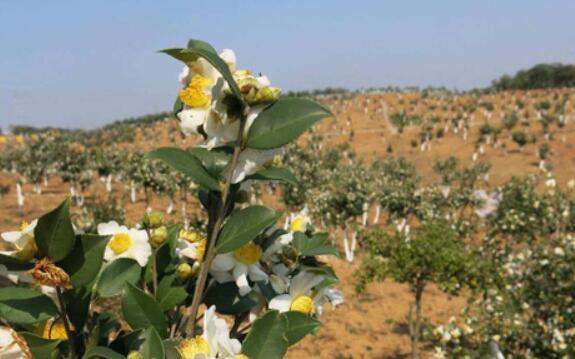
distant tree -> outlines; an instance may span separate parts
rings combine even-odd
[[[539,64],[527,70],[521,70],[512,76],[508,75],[504,75],[500,79],[493,81],[491,89],[499,91],[506,90],[522,90],[567,87],[575,87],[575,65],[571,65],[558,63],[550,64]]]

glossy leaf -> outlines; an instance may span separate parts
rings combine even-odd
[[[320,327],[321,323],[316,319],[310,316],[300,312],[292,311],[281,314],[286,317],[287,321],[287,327],[286,336],[290,346],[296,343],[308,334],[314,332]]]
[[[162,310],[158,302],[153,298],[138,288],[128,283],[122,296],[122,312],[125,319],[132,329],[146,329],[151,326],[155,328],[161,337],[165,338],[167,334],[167,323]]]
[[[83,359],[97,358],[104,359],[126,359],[126,357],[106,347],[99,346],[97,347],[93,347],[87,350],[87,351],[82,358]]]
[[[275,223],[282,214],[264,206],[251,206],[232,213],[224,225],[216,244],[217,253],[221,254],[230,252],[240,247],[254,239],[264,230]]]
[[[50,212],[40,217],[34,231],[35,238],[38,248],[40,257],[48,257],[54,261],[59,261],[66,257],[73,248],[75,241],[75,235],[70,216],[70,198],[67,198],[56,208]]]
[[[143,355],[144,358],[151,359],[165,359],[165,352],[163,343],[157,331],[152,327],[150,327],[141,334],[144,340],[138,352]]]
[[[242,346],[242,352],[252,359],[281,359],[287,351],[289,344],[286,334],[287,328],[287,318],[276,311],[270,311],[252,323],[252,327]]]
[[[208,307],[215,305],[217,312],[226,315],[233,315],[249,311],[251,309],[256,306],[258,302],[252,299],[249,295],[245,296],[240,296],[235,282],[228,282],[219,284],[210,288],[205,296],[205,302]]]
[[[32,324],[49,319],[58,315],[58,309],[51,298],[36,290],[20,287],[11,287],[7,288],[0,288],[0,317],[9,322],[15,324]]]
[[[77,239],[74,247],[68,256],[58,264],[69,274],[73,286],[78,287],[82,286],[92,281],[100,271],[103,261],[104,252],[110,236],[102,236],[87,234],[83,234]]]
[[[56,357],[58,351],[57,347],[61,340],[52,340],[43,338],[32,333],[26,332],[20,332],[19,334],[26,341],[34,359],[51,359]]]
[[[30,269],[34,267],[33,263],[29,262],[23,262],[13,257],[7,255],[1,254],[0,255],[0,265],[4,265],[8,270],[13,271],[22,271]]]
[[[194,147],[187,150],[200,160],[202,164],[211,175],[215,177],[219,177],[228,164],[231,159],[232,155],[233,149],[228,147],[216,148],[209,150],[205,148],[199,147]]]
[[[300,256],[308,256],[329,255],[340,256],[337,248],[331,245],[327,244],[328,236],[326,233],[322,233],[309,237],[303,233],[298,232],[294,234],[294,238],[292,243]]]
[[[202,186],[209,189],[218,191],[220,189],[219,182],[213,177],[210,174],[197,157],[188,151],[173,147],[163,147],[147,153],[147,157],[153,159],[159,159],[190,178]]]
[[[310,100],[299,98],[282,97],[273,104],[262,111],[254,121],[249,130],[247,141],[247,147],[257,149],[268,149],[277,148],[293,141],[314,124],[321,119],[332,116],[328,110],[315,102]]]
[[[247,177],[248,179],[261,180],[275,180],[284,182],[295,186],[298,182],[297,179],[289,169],[280,167],[272,167],[268,168],[265,168],[257,172],[252,175]]]
[[[135,260],[127,258],[119,258],[107,265],[102,272],[97,285],[97,290],[100,296],[105,298],[114,296],[120,294],[127,284],[136,284],[140,278],[142,269]]]
[[[157,300],[161,307],[163,311],[167,311],[182,303],[187,297],[187,293],[184,287],[175,283],[176,279],[176,275],[171,275],[163,277],[158,286]]]

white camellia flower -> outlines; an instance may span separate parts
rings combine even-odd
[[[179,80],[183,86],[179,93],[179,97],[183,104],[183,109],[177,115],[181,122],[181,128],[186,133],[199,133],[200,126],[204,126],[212,120],[216,120],[218,114],[214,111],[214,107],[224,95],[225,84],[221,75],[209,62],[202,58],[199,59],[185,67],[179,76]],[[226,49],[219,56],[227,63],[231,70],[235,68],[236,57],[232,50]]]
[[[19,336],[14,330],[8,327],[4,326],[0,326],[0,358],[5,359],[32,359],[32,356],[28,347],[24,339]]]
[[[297,213],[291,213],[289,219],[289,230],[292,232],[305,232],[311,227],[312,223],[307,206],[305,206],[304,209]]]
[[[252,289],[249,284],[248,277],[253,281],[268,281],[268,275],[264,272],[260,266],[259,261],[262,256],[262,250],[260,246],[251,242],[230,253],[220,254],[214,258],[210,272],[218,283],[222,283],[234,281],[238,287],[240,296],[247,295]]]
[[[176,248],[176,254],[182,257],[186,257],[194,260],[195,261],[201,261],[203,258],[205,252],[207,240],[205,236],[194,230],[189,231],[181,230],[177,243]]]
[[[0,251],[0,254],[2,254],[14,257],[22,261],[28,261],[33,259],[38,250],[36,244],[34,236],[34,230],[37,224],[37,220],[35,220],[30,223],[24,222],[22,223],[20,231],[14,231],[4,232],[0,235],[6,243],[9,250],[5,251]]]
[[[288,293],[279,295],[273,298],[269,304],[269,308],[277,310],[280,312],[297,311],[307,314],[313,313],[322,303],[323,299],[322,290],[318,293],[314,293],[313,289],[324,280],[324,276],[308,272],[301,272],[291,279]]]
[[[214,359],[218,358],[223,359],[246,358],[241,352],[241,343],[236,339],[229,338],[229,329],[227,323],[224,319],[218,318],[215,313],[215,306],[212,306],[204,312],[203,335],[184,339],[179,344],[177,349],[183,359]]]
[[[104,258],[108,263],[119,258],[130,258],[136,260],[140,266],[144,267],[152,253],[152,250],[145,230],[131,229],[120,225],[114,221],[98,224],[97,230],[100,235],[111,235],[112,237],[105,248]]]

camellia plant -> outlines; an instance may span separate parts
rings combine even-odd
[[[173,147],[159,148],[147,154],[148,158],[162,161],[195,182],[200,203],[206,211],[207,225],[201,228],[187,228],[176,223],[166,223],[158,212],[148,212],[133,229],[113,221],[97,224],[97,234],[76,233],[70,218],[70,198],[48,213],[15,231],[2,233],[4,251],[0,255],[0,271],[12,284],[0,289],[0,357],[29,358],[195,358],[273,359],[283,357],[289,347],[319,328],[318,316],[326,302],[340,303],[342,294],[329,287],[338,281],[332,269],[318,257],[337,253],[327,242],[328,234],[314,232],[308,222],[292,224],[284,230],[274,227],[282,214],[262,205],[249,206],[242,203],[240,193],[248,188],[251,181],[294,181],[289,169],[269,166],[275,156],[281,155],[283,146],[293,141],[317,121],[332,114],[309,99],[280,97],[280,89],[271,86],[266,76],[255,76],[246,70],[237,70],[234,51],[225,50],[220,54],[206,42],[191,39],[186,48],[174,48],[161,51],[185,63],[180,79],[182,86],[174,109],[184,132],[203,135],[204,142],[187,150]]]

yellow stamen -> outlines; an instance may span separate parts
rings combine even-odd
[[[196,355],[201,354],[210,354],[211,350],[208,342],[201,336],[197,336],[193,338],[183,339],[180,343],[177,349],[178,351],[184,359],[193,359]]]
[[[113,253],[119,254],[123,253],[133,246],[133,242],[134,242],[132,237],[127,233],[118,233],[114,235],[109,244],[109,247],[115,252]]]
[[[206,245],[207,241],[205,237],[199,241],[197,246],[196,249],[196,260],[201,262],[203,260],[206,248]]]
[[[196,74],[191,80],[187,88],[183,89],[179,91],[179,96],[183,103],[191,107],[196,108],[202,108],[208,106],[211,100],[211,96],[205,92],[205,87],[211,84],[210,80],[200,75]]]
[[[234,356],[234,359],[249,359],[249,357],[244,354],[238,354]]]
[[[244,264],[251,265],[257,263],[261,257],[263,252],[261,247],[254,243],[250,242],[235,250],[233,253],[234,258],[240,262]]]
[[[41,325],[38,332],[44,339],[59,340],[68,340],[68,338],[64,323],[60,320],[55,321],[51,319],[46,321],[42,327]],[[70,330],[74,330],[73,325]]]
[[[195,230],[186,230],[182,229],[179,234],[180,238],[192,243],[197,242],[206,238],[199,231]]]
[[[304,230],[305,219],[303,216],[299,215],[292,220],[290,224],[291,230],[293,232],[303,232]]]
[[[21,225],[20,226],[20,231],[24,231],[29,225],[30,224],[26,221],[22,221]]]
[[[306,314],[310,314],[313,312],[314,308],[314,303],[312,298],[308,296],[299,296],[291,303],[290,310],[295,311],[297,311]]]

